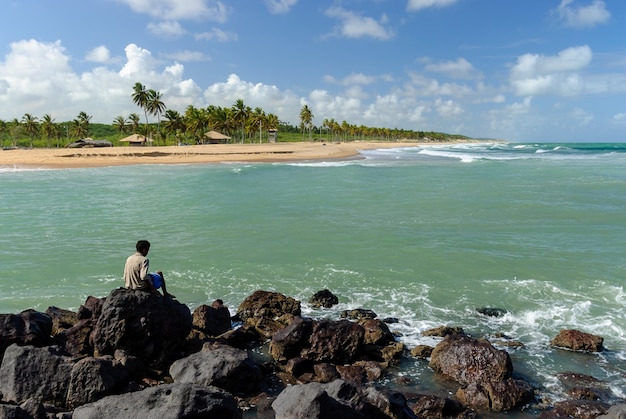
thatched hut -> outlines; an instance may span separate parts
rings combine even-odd
[[[129,146],[141,146],[152,145],[153,141],[152,139],[143,135],[137,134],[133,134],[129,136],[119,140],[120,143],[128,143]]]

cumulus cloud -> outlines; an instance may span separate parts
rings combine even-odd
[[[263,0],[271,13],[275,14],[286,13],[296,4],[297,4],[298,0]]]
[[[105,63],[109,61],[111,57],[110,56],[110,51],[106,46],[102,45],[93,49],[87,53],[85,58],[87,61],[99,63]]]
[[[177,0],[116,0],[120,3],[125,4],[131,8],[134,12],[148,15],[160,20],[168,21],[171,20],[190,20],[205,19],[220,22],[225,22],[232,11],[222,1],[214,0],[187,0],[183,1]]]
[[[221,42],[235,41],[239,38],[236,33],[226,32],[218,28],[212,28],[211,31],[195,34],[194,37],[198,40],[216,41]]]
[[[436,63],[427,64],[425,68],[427,71],[441,73],[448,75],[450,77],[457,79],[477,79],[482,78],[482,75],[470,62],[463,58],[458,58],[454,61],[447,61]]]
[[[606,4],[601,0],[593,0],[593,2],[584,6],[580,6],[574,5],[574,0],[561,0],[561,2],[556,10],[556,12],[560,20],[564,22],[566,26],[574,27],[578,28],[591,27],[607,22],[611,16],[610,12],[606,8]]]
[[[407,11],[418,11],[426,8],[435,7],[443,7],[448,6],[454,4],[458,0],[409,0],[407,6]]]
[[[324,80],[328,83],[346,86],[355,85],[368,85],[373,83],[377,80],[377,76],[369,76],[362,73],[351,73],[351,74],[342,79],[337,80],[334,76],[328,75],[324,76]]]
[[[584,91],[584,79],[580,72],[591,63],[593,53],[588,45],[564,49],[555,56],[548,56],[536,54],[525,54],[517,58],[516,64],[512,66],[510,73],[510,81],[517,95],[524,96],[533,96],[551,94],[567,96],[579,94]]]
[[[166,58],[175,60],[181,62],[197,62],[210,61],[210,57],[203,53],[204,52],[196,51],[186,50],[164,55]]]
[[[147,25],[148,29],[153,35],[166,38],[175,38],[183,35],[187,32],[182,27],[178,21],[168,20],[169,21],[152,22]]]
[[[384,14],[381,18],[380,22],[370,17],[362,16],[356,13],[344,9],[340,7],[332,7],[326,10],[326,16],[340,20],[340,24],[336,29],[335,35],[339,35],[349,38],[362,38],[367,37],[382,40],[388,40],[394,37],[394,32],[390,29],[384,26],[388,19]]]

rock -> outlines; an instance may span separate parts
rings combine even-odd
[[[231,316],[227,307],[222,304],[214,303],[212,306],[202,305],[196,308],[193,313],[192,318],[193,328],[209,336],[217,336],[222,334],[231,329]]]
[[[430,357],[434,348],[430,346],[426,345],[419,345],[410,350],[411,356],[418,358],[422,358],[424,359]]]
[[[331,418],[354,419],[365,419],[366,417],[357,411],[355,408],[343,403],[329,395],[326,389],[327,384],[309,383],[310,384],[295,385],[287,387],[279,394],[272,404],[272,407],[276,414],[276,419],[292,419],[296,418],[305,419],[320,419]]]
[[[477,312],[486,316],[493,317],[501,317],[508,313],[508,311],[504,309],[498,308],[482,307],[476,309]]]
[[[316,308],[322,307],[326,308],[330,308],[334,305],[339,303],[339,298],[327,289],[325,289],[315,293],[309,300],[309,304],[311,304],[311,307]]]
[[[171,362],[180,357],[183,346],[192,326],[192,317],[188,307],[173,299],[164,297],[158,297],[143,291],[121,288],[112,291],[108,296],[102,308],[102,312],[95,325],[94,334],[95,355],[99,356],[107,354],[112,355],[116,349],[121,349],[134,356],[138,357],[148,365],[158,369],[167,368]]]
[[[516,380],[510,378],[502,381],[488,382],[490,381],[480,383],[475,382],[459,389],[456,393],[456,398],[464,405],[476,410],[483,411],[504,411],[519,407],[531,402],[534,397],[533,389],[524,381]]]
[[[626,404],[622,404],[618,405],[615,405],[610,407],[606,413],[597,417],[597,419],[626,419]]]
[[[34,398],[30,398],[18,406],[27,414],[29,418],[46,418],[46,411],[44,406],[41,402]]]
[[[10,345],[16,343],[25,345],[44,346],[51,343],[52,324],[52,320],[47,314],[31,310],[25,310],[17,315],[11,314],[0,314],[0,360],[4,352]]]
[[[81,359],[72,367],[70,378],[66,406],[73,408],[91,402],[98,400],[105,396],[110,395],[127,384],[129,378],[129,374],[123,366],[117,362],[111,357],[96,358],[90,357]]]
[[[340,376],[345,381],[359,385],[378,380],[383,376],[384,371],[378,362],[371,361],[358,361],[351,365],[337,365],[336,369]]]
[[[605,403],[595,401],[581,400],[566,400],[554,403],[554,409],[544,412],[539,415],[539,419],[558,418],[594,419],[601,415],[605,415],[608,413],[610,406]]]
[[[571,330],[561,330],[555,338],[551,341],[551,345],[556,347],[568,349],[576,351],[587,352],[601,352],[603,349],[603,337],[582,332],[577,330],[569,329]]]
[[[321,383],[327,383],[339,378],[339,374],[335,366],[329,363],[319,363],[314,365],[313,369],[317,381]]]
[[[73,363],[72,359],[64,355],[58,347],[46,347],[40,348],[32,346],[19,346],[15,344],[6,349],[0,369],[0,392],[3,396],[3,400],[21,403],[30,398],[35,398],[45,403],[52,403],[58,405],[65,404]]]
[[[241,349],[250,349],[259,344],[260,338],[254,327],[247,325],[243,325],[236,329],[232,329],[217,337],[216,341],[224,344]]]
[[[53,306],[46,309],[46,314],[51,318],[52,322],[52,326],[51,335],[56,336],[64,330],[69,328],[75,325],[78,321],[78,317],[77,313],[67,310]]]
[[[80,306],[77,313],[79,320],[90,319],[97,320],[101,313],[105,300],[104,298],[98,298],[91,296],[89,296],[83,305]]]
[[[281,330],[274,334],[270,343],[269,351],[271,356],[276,360],[280,362],[284,362],[291,358],[299,357],[301,351],[307,344],[313,329],[313,322],[310,318],[295,317],[289,325]]]
[[[386,345],[395,342],[395,339],[388,327],[383,321],[375,319],[367,319],[359,321],[359,324],[363,327],[365,332],[364,339],[364,344],[382,345]]]
[[[457,416],[464,411],[464,407],[457,401],[453,399],[440,397],[432,395],[417,395],[412,397],[411,398],[411,403],[409,403],[412,411],[420,418],[436,418],[453,417]]]
[[[368,418],[414,419],[418,419],[408,406],[405,397],[401,393],[385,389],[378,389],[374,387],[367,387],[362,391],[360,411]]]
[[[423,337],[424,336],[445,337],[451,335],[459,335],[464,336],[465,334],[462,328],[458,327],[441,326],[436,328],[426,330],[422,332]]]
[[[147,388],[141,391],[114,396],[108,396],[96,402],[84,405],[74,410],[72,419],[122,419],[135,418],[158,419],[178,418],[183,419],[201,418],[240,419],[241,413],[238,408],[236,400],[228,393],[215,387],[208,387],[185,383],[173,383]]]
[[[363,344],[365,332],[362,326],[346,320],[335,321],[327,320],[313,321],[313,328],[309,339],[308,346],[301,351],[301,357],[318,362],[329,362],[337,364],[347,364],[352,362],[355,358],[358,351]]]
[[[201,351],[174,362],[171,366],[169,371],[175,382],[184,383],[189,383],[207,386],[215,386],[236,394],[250,395],[258,391],[262,375],[260,368],[255,364],[246,351],[219,344],[212,344],[206,343]]]
[[[480,383],[500,381],[510,378],[513,370],[511,359],[506,351],[497,349],[485,340],[479,340],[460,335],[449,335],[434,348],[429,365],[438,373],[463,385],[468,385],[472,383]]]
[[[94,321],[90,319],[85,320],[80,320],[73,326],[61,332],[62,333],[58,336],[64,338],[62,339],[66,350],[73,356],[88,355],[92,355],[94,351],[93,343],[91,337],[94,326]]]
[[[300,302],[292,298],[279,293],[258,290],[244,300],[239,306],[235,317],[245,322],[248,318],[267,318],[273,320],[285,314],[291,314],[298,317],[301,313]]]
[[[377,317],[377,315],[374,311],[367,309],[363,309],[359,308],[357,309],[349,310],[345,310],[340,313],[340,318],[346,318],[356,320],[369,319],[373,319]]]

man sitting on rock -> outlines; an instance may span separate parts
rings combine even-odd
[[[146,257],[150,248],[150,243],[146,240],[139,240],[136,245],[136,252],[127,258],[124,270],[124,277],[126,289],[141,290],[149,292],[157,296],[161,296],[157,290],[161,288],[165,297],[176,298],[167,292],[163,274],[159,271],[155,273],[149,273],[149,259]]]

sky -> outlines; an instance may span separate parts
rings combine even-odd
[[[40,119],[48,113],[57,122],[75,119],[80,112],[87,112],[93,122],[111,124],[116,116],[144,115],[131,99],[135,82],[160,92],[166,107],[183,113],[189,105],[230,107],[239,99],[252,108],[260,107],[292,125],[299,125],[301,107],[308,104],[319,127],[326,118],[357,125],[450,133],[520,142],[626,142],[626,0],[134,0],[3,0],[0,17],[0,119],[8,121],[30,114]]]

